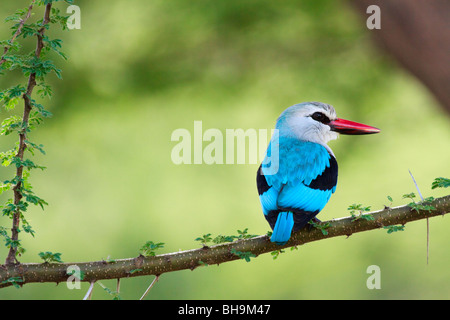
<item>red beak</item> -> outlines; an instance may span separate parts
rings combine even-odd
[[[347,120],[341,119],[337,119],[330,122],[329,125],[331,129],[331,131],[335,131],[342,134],[355,135],[371,134],[378,133],[381,131],[377,128],[363,124]]]

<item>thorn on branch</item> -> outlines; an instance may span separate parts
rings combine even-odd
[[[92,296],[93,286],[94,288],[95,281],[92,281],[90,284],[90,286],[86,294],[83,299],[84,300],[89,300],[87,299],[91,300]]]
[[[140,299],[141,300],[142,300],[146,297],[150,290],[159,279],[160,275],[156,275],[156,276],[150,285],[144,293]]]

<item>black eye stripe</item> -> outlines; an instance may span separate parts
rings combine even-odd
[[[330,119],[324,114],[320,112],[316,112],[310,116],[315,120],[322,123],[327,124],[330,122]]]

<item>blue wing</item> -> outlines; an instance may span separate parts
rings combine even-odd
[[[264,161],[258,170],[257,179],[258,192],[264,215],[274,231],[271,240],[283,245],[289,238],[292,230],[296,231],[304,227],[306,223],[321,211],[330,198],[336,187],[338,167],[335,158],[322,146],[318,144],[285,137],[279,137],[279,144],[270,144]],[[271,148],[278,148],[278,163],[270,157],[273,153]]]

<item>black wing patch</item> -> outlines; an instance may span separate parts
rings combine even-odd
[[[310,182],[309,187],[313,189],[324,190],[330,190],[335,187],[337,183],[338,171],[338,165],[336,160],[334,156],[330,155],[330,166],[325,169],[322,173],[313,180]]]
[[[288,211],[293,212],[294,224],[293,230],[294,232],[300,230],[306,226],[308,222],[316,216],[319,212],[319,211],[312,212],[301,210],[303,209],[284,209],[282,210],[278,210],[270,211],[265,217],[269,224],[272,230],[274,229],[278,216],[279,213],[282,212]]]
[[[271,188],[269,186],[261,169],[262,165],[261,164],[257,171],[257,184],[258,194],[261,195]]]

